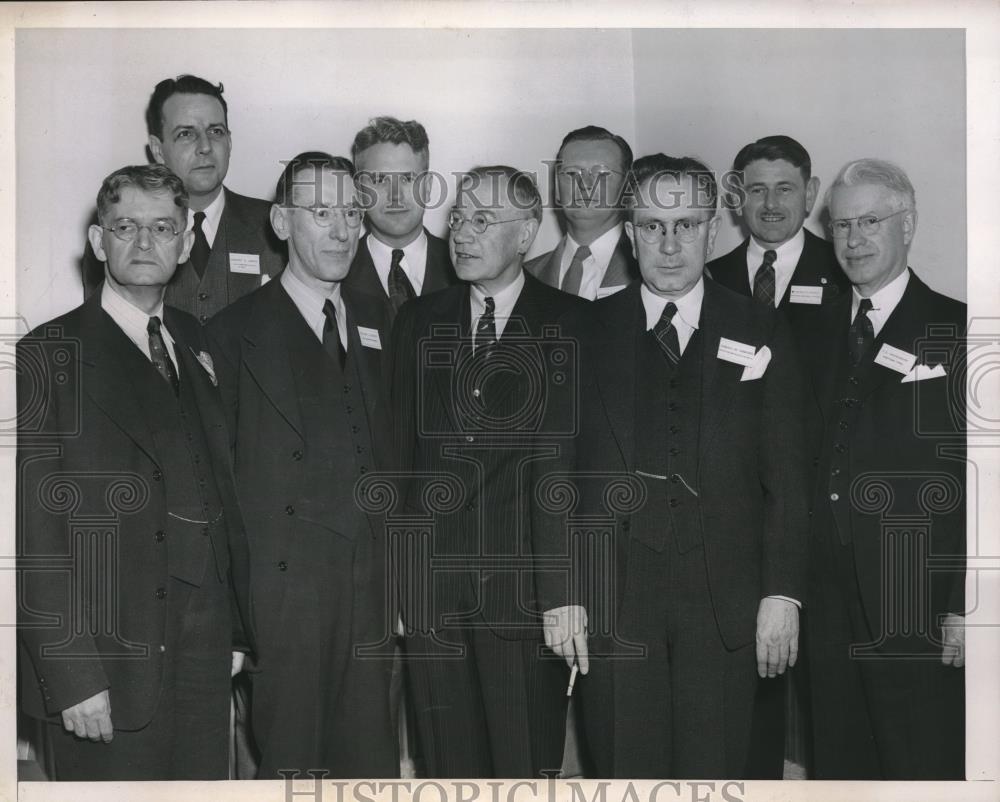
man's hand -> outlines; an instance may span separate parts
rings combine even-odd
[[[771,597],[761,599],[757,616],[756,653],[758,673],[761,678],[771,678],[784,673],[786,667],[794,666],[797,659],[798,649],[799,615],[798,607],[790,601]]]
[[[232,651],[231,676],[234,677],[242,671],[246,655],[243,651]]]
[[[944,644],[941,659],[943,664],[952,665],[956,668],[963,668],[965,660],[965,633],[964,616],[948,613],[945,617],[942,626],[942,633]]]
[[[544,613],[544,636],[546,645],[566,660],[568,666],[572,666],[575,661],[578,665],[581,674],[588,674],[589,664],[586,629],[588,620],[585,608],[579,605],[571,605],[552,609]]]
[[[65,729],[79,737],[88,739],[95,742],[101,740],[108,744],[113,738],[113,732],[109,691],[105,689],[97,694],[61,712]]]

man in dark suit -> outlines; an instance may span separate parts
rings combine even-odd
[[[269,226],[270,203],[238,194],[223,186],[228,170],[232,141],[222,83],[216,86],[197,76],[183,75],[175,79],[164,79],[155,88],[146,111],[150,152],[157,163],[164,164],[182,178],[190,196],[188,227],[196,235],[189,260],[180,265],[167,290],[167,301],[193,315],[203,324],[214,314],[237,299],[253,291],[280,272],[286,260],[284,249]]]
[[[736,210],[749,228],[750,236],[732,251],[709,262],[707,268],[711,277],[727,288],[785,312],[797,337],[812,325],[817,308],[834,300],[847,291],[849,284],[837,262],[830,244],[806,229],[803,224],[813,209],[819,188],[819,178],[811,174],[811,162],[808,152],[795,140],[783,134],[762,138],[743,147],[733,161],[741,202]]]
[[[260,753],[259,778],[277,778],[279,771],[325,770],[333,777],[398,777],[399,762],[389,714],[389,660],[365,659],[359,648],[385,639],[385,589],[383,523],[370,517],[355,499],[355,482],[387,461],[389,421],[385,401],[382,349],[388,347],[388,323],[381,299],[342,284],[356,251],[363,214],[356,202],[352,163],[347,159],[313,151],[295,156],[280,176],[270,220],[278,236],[289,243],[289,263],[279,278],[232,305],[210,322],[208,329],[235,441],[237,488],[244,506],[251,557],[251,582],[259,658],[254,668],[252,728]]]
[[[80,307],[32,332],[18,343],[19,449],[19,631],[21,646],[21,698],[25,713],[49,721],[57,780],[227,779],[228,775],[229,682],[249,644],[243,632],[248,564],[245,537],[232,483],[224,415],[201,328],[191,316],[163,304],[165,285],[192,245],[192,235],[184,230],[187,195],[179,178],[160,165],[119,169],[104,181],[97,200],[100,224],[90,227],[89,241],[106,268],[105,285]]]
[[[445,241],[430,234],[422,224],[431,184],[428,179],[429,145],[426,129],[416,120],[404,121],[386,116],[373,118],[355,137],[352,149],[368,232],[362,239],[345,284],[383,298],[391,321],[405,301],[452,285],[457,282]]]
[[[579,340],[579,408],[554,413],[576,421],[577,432],[556,464],[560,492],[548,492],[544,483],[537,493],[536,552],[545,555],[583,555],[569,578],[552,570],[539,573],[540,597],[547,612],[546,641],[584,674],[578,683],[590,752],[600,777],[740,777],[745,770],[757,677],[775,677],[797,660],[798,600],[802,598],[806,522],[802,417],[803,388],[792,338],[785,320],[702,277],[718,226],[716,177],[697,160],[656,154],[635,162],[636,204],[625,227],[642,271],[642,282],[563,318],[564,336]]]
[[[854,288],[823,311],[807,344],[815,397],[810,423],[817,473],[813,506],[812,551],[807,642],[814,712],[815,775],[821,779],[961,779],[964,775],[964,682],[965,434],[964,305],[930,290],[906,265],[918,217],[912,185],[900,167],[884,161],[863,159],[846,164],[832,185],[829,200],[833,240],[837,256]]]
[[[625,139],[599,126],[587,126],[568,133],[560,146],[555,163],[554,199],[565,223],[566,232],[555,249],[525,262],[525,269],[545,283],[574,295],[591,300],[613,294],[639,277],[638,267],[622,227],[622,202],[632,161],[632,151]]]
[[[408,508],[421,511],[427,498],[419,474],[451,475],[460,481],[464,502],[453,511],[439,512],[433,519],[431,558],[461,563],[462,570],[433,572],[431,620],[420,622],[416,609],[403,610],[404,623],[415,632],[408,642],[409,668],[417,721],[429,777],[539,777],[542,771],[560,769],[565,729],[566,669],[552,653],[541,655],[542,631],[531,562],[529,464],[552,448],[553,439],[539,427],[549,394],[570,389],[558,383],[567,346],[554,335],[556,318],[580,301],[545,285],[522,270],[522,260],[537,232],[542,204],[533,180],[511,167],[478,167],[464,177],[449,223],[451,256],[463,284],[415,301],[402,309],[393,332],[393,407],[403,471],[417,472],[403,499]]]

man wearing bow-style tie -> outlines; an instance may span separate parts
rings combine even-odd
[[[547,612],[546,642],[582,672],[577,684],[591,754],[600,777],[742,777],[746,767],[755,689],[796,661],[799,600],[803,598],[806,518],[802,416],[803,388],[791,334],[784,319],[702,277],[719,226],[715,175],[697,160],[656,154],[635,161],[636,203],[625,226],[640,266],[643,281],[563,317],[564,336],[579,341],[579,409],[553,410],[565,423],[575,419],[577,434],[551,469],[576,487],[574,517],[587,525],[569,528],[560,511],[546,510],[544,493],[535,506],[536,552],[548,555],[582,554],[581,572],[600,558],[608,573],[560,577],[554,572],[539,573],[539,595]],[[630,482],[638,509],[616,513],[610,542],[567,544],[567,536],[590,538],[610,509],[602,475]]]
[[[812,375],[814,398],[807,409],[816,476],[813,500],[807,641],[814,715],[815,776],[820,779],[960,780],[964,775],[964,713],[965,459],[965,305],[932,291],[906,264],[918,221],[913,186],[903,170],[889,162],[865,158],[844,165],[829,192],[830,226],[837,257],[854,289],[822,309],[804,345]]]
[[[334,777],[398,777],[399,763],[389,712],[389,660],[363,658],[359,648],[384,641],[387,591],[382,523],[368,515],[354,496],[359,477],[385,464],[390,426],[386,408],[384,348],[388,348],[388,323],[381,299],[342,284],[357,247],[363,214],[358,205],[350,160],[311,151],[292,158],[279,179],[270,218],[276,234],[289,244],[289,262],[281,276],[223,311],[207,326],[235,443],[237,487],[245,513],[251,556],[251,587],[259,650],[253,673],[252,729],[260,752],[259,778],[278,779],[278,771],[325,771]]]
[[[730,252],[709,262],[706,269],[712,278],[733,291],[750,296],[762,304],[785,311],[797,336],[810,325],[814,311],[846,291],[849,285],[835,258],[831,245],[805,228],[804,223],[813,209],[819,188],[819,178],[811,173],[811,159],[803,146],[791,137],[775,135],[762,138],[743,147],[733,161],[740,203],[735,210],[750,231],[747,239]]]
[[[20,582],[21,698],[26,713],[49,721],[58,780],[195,780],[228,778],[230,677],[249,648],[246,540],[232,482],[224,414],[202,329],[190,315],[164,304],[164,289],[194,239],[185,229],[188,196],[180,179],[163,166],[123,167],[104,180],[97,201],[100,222],[89,229],[90,244],[105,267],[105,283],[82,306],[32,332],[18,343]]]
[[[429,159],[429,140],[424,126],[414,120],[402,121],[392,117],[375,117],[358,132],[352,145],[352,156],[358,172],[357,179],[366,216],[367,234],[362,238],[345,284],[383,297],[391,321],[406,300],[452,286],[457,280],[449,257],[447,242],[431,234],[423,225],[424,212],[431,186],[428,175]]]

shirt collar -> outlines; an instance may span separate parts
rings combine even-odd
[[[588,246],[595,263],[602,273],[605,272],[621,237],[623,229],[623,223],[618,223],[596,239]],[[580,246],[567,231],[566,236],[566,246],[563,253],[563,261],[567,267]]]
[[[419,235],[411,242],[401,248],[404,254],[401,266],[406,274],[416,294],[421,293],[425,270],[428,243],[425,231],[421,228]],[[391,265],[393,247],[379,240],[370,230],[365,240],[377,273],[384,287],[388,293],[388,277]]]
[[[280,280],[283,287],[297,307],[309,326],[322,340],[322,334],[326,321],[323,309],[327,298],[332,301],[336,310],[338,319],[338,328],[343,328],[343,316],[345,312],[341,295],[341,286],[339,282],[334,285],[331,291],[324,294],[306,284],[294,274],[289,267],[282,272]]]
[[[149,319],[154,316],[158,317],[163,324],[164,305],[162,299],[151,315],[147,313],[134,305],[124,297],[106,280],[103,285],[101,297],[101,306],[123,330],[139,330],[145,335]]]
[[[210,246],[214,243],[214,239],[217,233],[220,220],[225,204],[225,190],[223,188],[212,202],[204,209],[205,219],[202,225],[202,229]],[[192,229],[194,225],[194,216],[195,212],[189,208],[188,213],[188,229]]]
[[[776,254],[774,266],[775,274],[775,305],[779,304],[785,293],[800,259],[805,243],[805,229],[801,227],[793,237],[779,246],[761,245],[751,234],[747,251],[747,266],[750,283],[752,288],[756,273],[763,261],[764,255],[767,250],[774,250]]]
[[[524,271],[520,270],[514,280],[507,286],[492,296],[495,305],[494,314],[498,339],[502,334],[506,320],[510,317],[517,300],[525,283]],[[485,310],[485,301],[486,295],[474,284],[470,284],[470,303],[472,315],[472,330],[475,330],[475,323]]]
[[[876,336],[901,300],[909,281],[909,269],[907,268],[897,277],[869,297],[873,308],[867,315],[872,322]],[[856,316],[862,297],[855,286],[852,290],[852,297],[851,320]]]
[[[672,302],[677,306],[677,315],[689,329],[696,330],[699,326],[700,315],[704,294],[704,279],[700,278],[694,287],[687,293],[679,299],[667,299],[654,293],[643,283],[640,292],[646,315],[646,330],[652,330],[660,318],[667,303]]]

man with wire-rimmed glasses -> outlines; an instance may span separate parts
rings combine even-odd
[[[105,283],[82,306],[34,331],[18,343],[20,555],[19,631],[22,647],[21,701],[27,714],[48,720],[57,780],[195,780],[228,778],[229,691],[231,671],[251,645],[245,630],[248,562],[245,537],[233,487],[223,409],[203,332],[193,316],[164,304],[165,287],[191,247],[193,235],[185,230],[188,197],[182,181],[163,165],[124,167],[106,178],[97,197],[99,222],[89,229],[90,244],[105,267]]]
[[[368,516],[355,500],[354,485],[361,476],[384,466],[389,429],[383,369],[389,322],[381,299],[342,284],[356,252],[363,214],[357,202],[353,165],[347,158],[309,151],[290,160],[278,181],[270,219],[277,236],[288,243],[288,264],[280,277],[230,306],[211,321],[208,328],[235,444],[237,484],[245,514],[252,559],[252,592],[259,658],[250,669],[253,681],[252,729],[260,751],[259,778],[278,779],[280,771],[326,771],[331,777],[398,777],[399,764],[389,711],[390,660],[359,658],[357,647],[383,641],[387,582],[384,572],[382,525]]]

